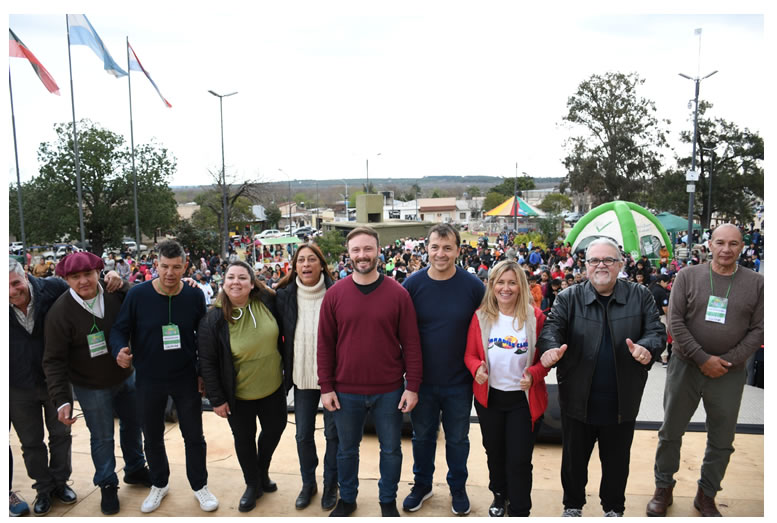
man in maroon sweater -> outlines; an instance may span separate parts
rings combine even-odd
[[[379,498],[382,515],[398,517],[396,496],[402,461],[401,446],[402,415],[412,410],[417,403],[422,374],[421,348],[414,306],[408,292],[393,279],[387,278],[377,272],[379,244],[377,231],[368,227],[357,227],[348,234],[346,244],[354,269],[353,274],[338,282],[327,291],[321,306],[318,334],[317,362],[322,405],[328,410],[334,412],[339,441],[337,460],[341,500],[329,516],[342,517],[355,512],[358,487],[359,446],[367,411],[372,411],[380,446],[380,463]]]

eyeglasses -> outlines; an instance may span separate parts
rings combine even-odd
[[[602,263],[607,267],[611,266],[621,260],[611,257],[605,258],[592,258],[587,260],[588,264],[595,267]]]

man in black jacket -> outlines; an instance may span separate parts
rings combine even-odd
[[[64,504],[76,503],[77,496],[67,484],[71,473],[71,441],[70,428],[58,421],[57,411],[48,393],[42,362],[44,350],[44,322],[50,307],[69,287],[64,280],[57,278],[37,278],[26,274],[22,266],[14,260],[9,259],[9,408],[10,420],[21,442],[25,466],[29,477],[34,480],[33,488],[38,492],[32,508],[35,515],[45,515],[50,511],[52,495]],[[107,290],[113,291],[121,285],[121,278],[113,271],[106,275]],[[44,421],[49,435],[48,448],[44,442]]]
[[[622,516],[625,508],[625,489],[629,471],[630,449],[640,403],[650,366],[664,348],[666,337],[653,297],[646,287],[616,279],[623,263],[619,248],[611,239],[601,238],[592,242],[586,251],[587,281],[569,288],[557,296],[536,346],[542,353],[542,363],[547,367],[556,364],[562,420],[562,484],[564,491],[564,516],[581,516],[585,498],[588,462],[597,439],[602,470],[600,498],[606,516]]]

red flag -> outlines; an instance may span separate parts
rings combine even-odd
[[[58,95],[60,94],[58,85],[50,74],[34,55],[9,28],[9,56],[14,57],[27,58],[30,62],[35,72],[49,92]]]

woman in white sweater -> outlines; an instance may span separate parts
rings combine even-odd
[[[284,380],[287,391],[294,387],[294,398],[297,448],[302,479],[302,488],[295,504],[297,509],[303,509],[309,505],[317,490],[315,473],[318,462],[314,438],[316,418],[320,397],[317,373],[317,334],[320,308],[325,292],[334,283],[325,259],[318,245],[310,243],[299,247],[292,259],[290,271],[278,284],[276,302],[281,319],[284,342]],[[333,508],[337,501],[338,486],[336,457],[338,440],[333,414],[325,409],[323,415],[326,444],[323,472],[323,491],[321,501],[322,508],[326,510]]]

